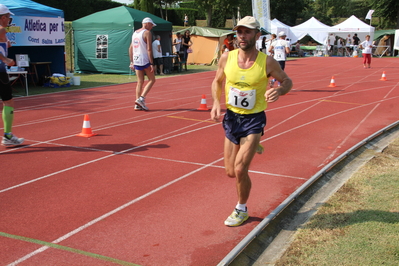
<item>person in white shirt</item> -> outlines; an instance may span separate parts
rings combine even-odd
[[[154,59],[154,73],[157,74],[158,72],[158,68],[159,66],[160,75],[164,75],[163,70],[162,47],[161,49],[161,46],[160,41],[161,37],[158,35],[156,35],[155,39],[152,44],[153,55]]]
[[[274,40],[271,44],[269,49],[269,53],[273,55],[273,57],[279,64],[282,70],[284,71],[285,67],[286,57],[291,51],[290,49],[290,45],[288,41],[286,41],[286,35],[284,31],[282,31],[278,34],[279,38]],[[273,78],[270,83],[270,87],[273,87],[276,80]]]
[[[365,40],[361,43],[359,44],[361,50],[362,48],[363,64],[364,68],[370,68],[371,62],[371,56],[373,44],[372,43],[370,40],[370,35],[366,35]],[[367,63],[367,67],[366,65]]]
[[[274,40],[269,49],[269,53],[273,53],[273,56],[276,61],[280,64],[282,70],[284,71],[285,67],[286,56],[290,53],[289,43],[284,39],[286,39],[286,35],[284,31],[283,31],[279,33],[279,39]]]
[[[271,38],[270,39],[266,41],[266,54],[269,56],[273,56],[273,53],[269,52],[270,47],[272,43],[276,40],[277,36],[276,34],[271,34]]]
[[[345,41],[345,50],[347,55],[350,56],[351,49],[352,39],[350,34],[349,33]]]

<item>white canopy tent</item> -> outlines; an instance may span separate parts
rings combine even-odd
[[[394,44],[394,50],[399,50],[399,30],[397,30],[395,31]]]
[[[356,33],[361,41],[365,40],[365,35],[370,35],[370,40],[374,40],[374,27],[371,26],[358,19],[356,16],[353,15],[341,23],[336,25],[329,28],[329,34],[332,33],[335,35],[344,39],[350,34],[352,38],[355,32]]]
[[[291,27],[279,21],[278,19],[274,18],[275,19],[271,20],[271,32],[277,35],[282,31],[283,31],[287,34],[287,38],[290,39],[290,43],[295,43],[298,39],[295,35],[291,30]]]
[[[313,17],[303,23],[293,27],[291,27],[291,30],[298,40],[300,40],[301,39],[307,35],[311,36],[314,40],[322,44],[324,44],[328,36],[329,31],[330,27],[322,23],[318,20]]]

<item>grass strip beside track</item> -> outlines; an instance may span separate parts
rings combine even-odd
[[[399,259],[399,194],[398,190],[399,178],[399,139],[395,139],[382,153],[378,154],[351,177],[318,211],[303,228],[299,229],[294,240],[282,258],[273,265],[277,266],[301,265],[398,265]]]

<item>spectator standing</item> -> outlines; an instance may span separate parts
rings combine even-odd
[[[332,56],[333,54],[334,46],[336,38],[335,37],[333,33],[332,32],[328,38],[329,51],[329,55]]]
[[[161,38],[158,34],[157,36],[156,34],[155,39],[152,44],[153,55],[154,59],[154,73],[157,74],[159,69],[160,75],[164,75],[163,70],[163,66],[162,49],[161,44],[160,42]]]
[[[359,45],[360,40],[357,35],[356,32],[353,37],[353,45],[357,45],[355,46]]]
[[[2,118],[4,126],[4,134],[2,140],[2,145],[7,146],[19,145],[24,142],[24,138],[19,138],[12,134],[12,129],[14,114],[14,102],[12,94],[12,90],[7,72],[7,66],[13,66],[15,63],[13,59],[8,58],[8,49],[11,45],[6,35],[6,29],[9,25],[12,19],[10,16],[14,14],[4,5],[0,3],[0,96],[3,103]]]
[[[264,53],[267,53],[267,39],[265,36],[262,38],[261,47],[260,51]]]
[[[231,34],[227,35],[227,36],[224,41],[224,44],[229,51],[231,51],[235,49],[234,42],[234,34]]]
[[[354,45],[353,50],[356,51],[357,51],[357,48],[359,44],[360,40],[357,35],[356,32],[353,36],[353,47]]]
[[[188,27],[189,23],[188,25],[189,20],[188,22],[188,18],[187,14],[185,14],[184,19],[184,27]]]
[[[145,17],[142,22],[142,27],[134,32],[132,36],[132,40],[131,44],[129,48],[129,56],[131,61],[130,68],[136,72],[137,79],[136,92],[135,110],[149,110],[145,103],[145,99],[155,82],[155,76],[153,64],[152,39],[151,29],[157,25],[149,17]],[[144,82],[144,75],[148,76],[148,82],[143,90]]]
[[[271,38],[270,39],[266,41],[266,54],[272,56],[273,56],[273,53],[269,52],[269,50],[271,46],[272,43],[276,40],[277,36],[276,34],[271,34]]]
[[[303,49],[302,51],[300,41],[297,41],[295,46],[296,52],[297,50],[298,57],[303,57],[304,53],[303,55]]]
[[[173,42],[175,53],[177,56],[178,54],[179,61],[182,61],[183,53],[184,53],[183,50],[182,40],[182,36],[180,32],[178,32],[177,34],[176,32],[176,37]]]
[[[182,38],[183,40],[182,44],[183,46],[183,61],[185,68],[186,72],[187,71],[187,67],[188,51],[192,45],[192,43],[190,35],[190,31],[188,30],[186,30]]]
[[[350,56],[351,47],[352,43],[352,39],[350,34],[348,34],[347,38],[346,36],[345,45],[345,50],[347,55]]]

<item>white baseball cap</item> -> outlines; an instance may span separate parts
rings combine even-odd
[[[281,31],[278,36],[282,37],[280,36],[286,36],[286,33],[283,31]]]
[[[150,23],[154,25],[152,26],[156,26],[156,25],[151,18],[147,17],[143,19],[142,23],[144,24],[145,23]]]
[[[8,14],[8,13],[12,15],[14,15],[4,4],[0,4],[0,15]]]

